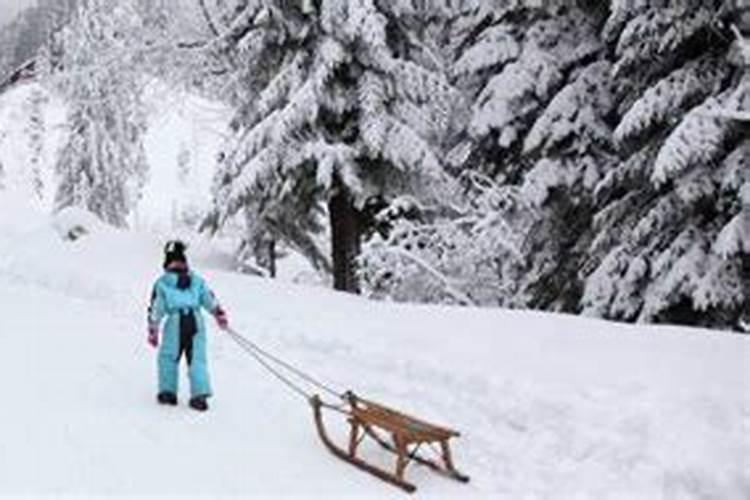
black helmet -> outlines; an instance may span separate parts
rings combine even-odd
[[[186,246],[182,241],[177,240],[173,240],[166,243],[164,250],[164,262],[163,266],[165,270],[171,263],[180,262],[187,265],[187,259],[185,254]]]

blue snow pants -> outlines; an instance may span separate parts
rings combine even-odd
[[[219,306],[214,295],[199,276],[191,272],[187,273],[166,272],[155,282],[149,312],[149,320],[152,325],[160,325],[165,318],[158,358],[158,392],[178,393],[179,366],[180,360],[185,355],[187,361],[191,397],[209,397],[212,391],[209,378],[206,352],[207,342],[206,328],[203,316],[202,309],[212,312]]]

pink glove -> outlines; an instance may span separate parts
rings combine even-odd
[[[155,348],[159,346],[158,333],[158,327],[155,325],[149,323],[148,330],[148,336],[147,338],[148,344]]]
[[[228,319],[223,309],[219,306],[214,310],[213,314],[215,318],[220,329],[227,330],[229,326]]]

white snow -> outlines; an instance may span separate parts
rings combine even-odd
[[[747,499],[750,495],[750,347],[748,337],[697,330],[624,325],[577,317],[501,310],[398,305],[368,302],[356,297],[239,275],[221,269],[226,259],[207,242],[195,242],[191,255],[223,302],[235,328],[264,347],[339,388],[346,388],[463,431],[454,448],[457,465],[473,478],[469,486],[452,482],[418,466],[410,466],[406,476],[420,487],[415,498],[700,498]],[[211,328],[209,356],[216,394],[206,415],[187,410],[184,374],[180,407],[166,408],[155,405],[155,353],[145,342],[145,310],[151,282],[159,273],[161,241],[145,233],[115,231],[74,212],[50,218],[24,200],[0,191],[0,376],[5,383],[0,421],[0,495],[182,495],[323,498],[405,498],[405,494],[332,457],[317,439],[309,407],[241,352],[230,338]],[[83,225],[88,231],[75,242],[62,241],[60,228]],[[383,464],[386,457],[375,447],[364,449],[370,460]],[[328,423],[342,436],[348,425],[333,415]]]
[[[229,111],[221,106],[192,95],[177,93],[158,83],[152,83],[146,96],[149,107],[149,126],[144,145],[150,167],[148,179],[137,207],[131,216],[130,225],[136,229],[157,232],[169,231],[179,227],[183,216],[192,212],[205,211],[211,207],[212,200],[210,190],[220,150],[226,137],[226,127]],[[187,153],[188,171],[181,179],[178,159],[181,153]]]

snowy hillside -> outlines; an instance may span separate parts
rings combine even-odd
[[[750,495],[750,346],[746,337],[675,328],[636,327],[580,318],[531,313],[370,303],[355,297],[232,274],[223,270],[226,258],[205,242],[194,242],[191,253],[225,305],[234,327],[270,350],[342,388],[348,388],[463,431],[455,446],[456,463],[473,478],[469,485],[456,484],[415,465],[406,474],[419,488],[417,498],[702,498],[747,499]],[[6,382],[0,431],[0,494],[193,494],[315,498],[348,497],[399,498],[400,492],[331,457],[316,437],[309,407],[255,364],[228,337],[211,328],[209,356],[216,394],[206,415],[186,409],[184,392],[176,409],[155,405],[155,353],[145,342],[145,306],[151,282],[159,271],[161,242],[145,234],[120,232],[98,225],[81,213],[69,212],[52,219],[5,192],[0,199],[0,339],[0,375]],[[88,233],[73,243],[60,238],[78,223],[86,227]],[[369,449],[368,458],[381,461],[381,451]]]

